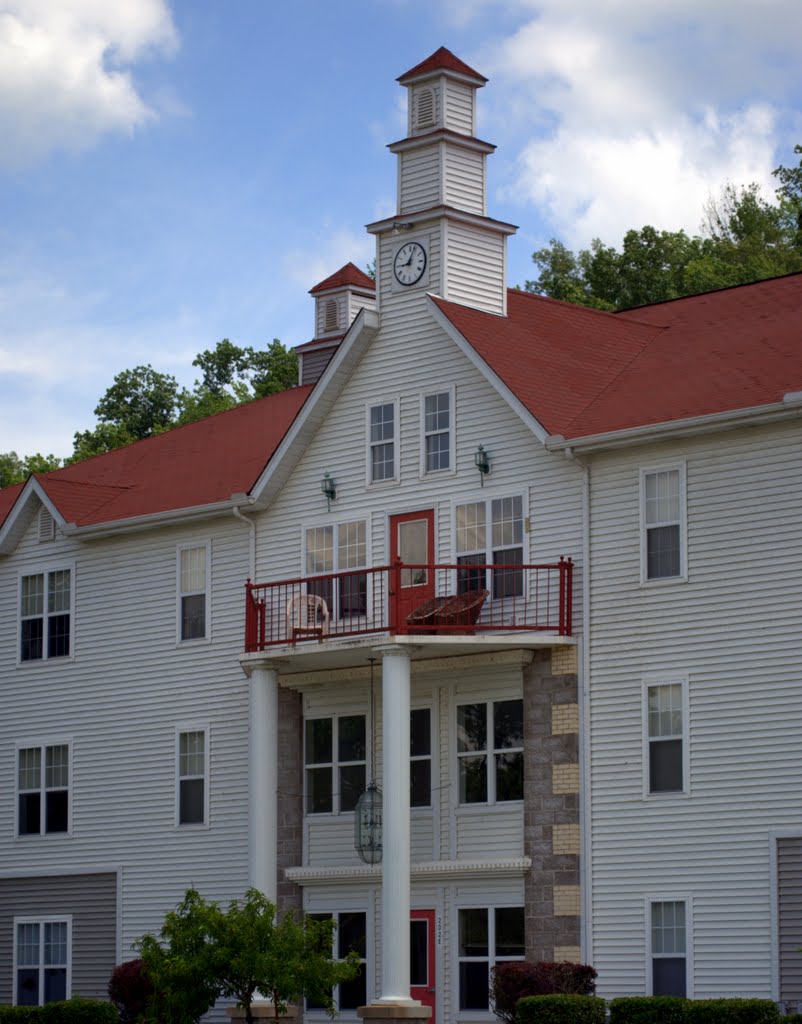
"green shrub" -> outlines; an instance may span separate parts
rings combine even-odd
[[[18,1007],[0,1006],[0,1024],[29,1024],[34,1024],[38,1017],[39,1012],[39,1008],[29,1007]]]
[[[769,999],[731,998],[696,1000],[689,1001],[687,1018],[688,1024],[775,1024],[782,1019],[775,1003]]]
[[[605,1024],[605,1001],[599,997],[583,995],[543,995],[523,997],[517,1004],[517,1024]]]
[[[70,1000],[50,1003],[40,1007],[0,1007],[0,1024],[117,1024],[118,1018],[116,1010],[110,1003],[76,997]]]
[[[609,1004],[610,1024],[686,1024],[689,1000],[683,998],[670,996],[651,996],[649,997],[622,997],[613,999]]]

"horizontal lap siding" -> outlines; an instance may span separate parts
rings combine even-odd
[[[72,995],[101,999],[107,998],[107,987],[111,972],[116,962],[117,873],[34,877],[0,878],[0,1005],[12,1003],[13,986],[13,918],[25,916],[72,916]]]
[[[480,215],[485,215],[485,193],[484,154],[453,147],[447,147],[445,154],[445,173],[446,189],[444,202],[448,205]]]
[[[440,146],[434,146],[419,150],[414,150],[401,154],[399,164],[400,202],[399,212],[403,214],[419,210],[424,210],[441,202],[441,181]]]
[[[799,581],[802,576],[802,534],[799,529],[802,482],[799,427],[776,426],[630,451],[593,459],[591,714],[593,818],[593,919],[594,959],[605,995],[642,993],[645,975],[645,896],[669,893],[693,897],[694,994],[770,995],[772,950],[769,830],[802,827],[798,796],[802,783],[798,739],[802,726],[802,689],[800,685]],[[639,516],[639,468],[681,459],[687,463],[688,581],[640,587]],[[644,676],[653,681],[688,678],[690,794],[643,797],[642,688]]]
[[[450,80],[445,81],[445,106],[446,112],[445,121],[448,128],[466,135],[474,135],[473,115],[475,92],[475,88]]]
[[[448,225],[448,239],[449,257],[446,298],[481,309],[500,314],[504,312],[505,283],[504,279],[503,236],[450,221]]]

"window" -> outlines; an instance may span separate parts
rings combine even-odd
[[[209,544],[179,548],[178,556],[179,564],[179,637],[182,641],[208,638],[208,597],[207,593],[209,572]]]
[[[651,471],[646,469],[641,472],[642,511],[642,573],[644,581],[684,577],[684,533],[683,524],[685,496],[684,466]]]
[[[651,957],[651,994],[656,995],[687,996],[687,980],[686,905],[685,901],[671,901],[654,901],[650,903]]]
[[[471,908],[458,910],[459,1010],[489,1010],[490,971],[497,963],[524,959],[524,907],[505,907],[501,908]]]
[[[20,660],[24,662],[70,656],[71,647],[72,571],[67,568],[21,576],[20,607]]]
[[[305,759],[306,805],[308,814],[345,812],[354,810],[359,797],[366,788],[366,728],[364,715],[307,719],[305,725]]]
[[[396,480],[396,403],[390,402],[370,407],[368,411],[369,453],[369,481],[373,483]]]
[[[363,912],[341,912],[333,914],[315,913],[309,915],[313,920],[322,921],[333,919],[337,924],[333,938],[336,958],[343,960],[352,949],[358,954],[362,962],[362,969],[356,978],[335,987],[333,994],[334,1003],[339,1012],[352,1011],[367,1004],[367,978],[366,974],[367,950],[366,925],[367,915]],[[307,999],[305,1007],[309,1010],[318,1010],[323,1009],[322,1005]]]
[[[410,719],[410,801],[411,807],[429,807],[431,803],[431,714],[430,708],[412,709]]]
[[[17,748],[18,836],[69,832],[69,820],[70,748],[68,743],[28,746]]]
[[[363,520],[319,527],[313,527],[306,530],[306,574],[310,576],[333,573],[340,573],[365,567],[367,563],[366,546],[366,525]],[[308,592],[316,594],[325,600],[331,617],[343,619],[367,614],[367,574],[355,573],[335,580],[323,580],[311,582],[307,585]]]
[[[457,565],[466,567],[457,570],[457,589],[459,594],[471,590],[488,589],[493,599],[523,596],[523,572],[522,568],[504,569],[503,565],[520,566],[523,561],[523,499],[518,496],[458,505],[456,509],[456,539]],[[492,569],[475,568],[488,563],[492,564]]]
[[[336,331],[339,326],[339,313],[337,300],[331,299],[326,301],[324,308],[324,332]]]
[[[70,916],[46,919],[14,918],[14,1004],[22,1006],[36,1006],[70,998],[70,976],[71,920]]]
[[[648,749],[648,793],[680,792],[684,791],[684,753],[683,744],[684,722],[684,684],[679,682],[646,685],[646,733]]]
[[[207,820],[208,779],[207,762],[208,730],[204,728],[178,732],[178,765],[177,778],[178,792],[177,797],[179,825],[206,824]]]
[[[456,709],[459,800],[461,804],[509,802],[523,799],[523,701],[514,699],[458,705]]]
[[[415,128],[418,129],[433,126],[435,121],[435,109],[434,94],[432,88],[422,88],[415,91],[415,109],[416,113]]]
[[[453,432],[451,424],[453,399],[452,392],[448,391],[424,396],[422,412],[423,416],[423,473],[431,473],[453,469],[453,453],[452,448]]]

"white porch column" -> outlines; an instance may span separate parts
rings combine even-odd
[[[382,658],[383,816],[382,937],[382,982],[380,1003],[412,1003],[410,996],[410,821],[410,656],[408,650],[398,645],[381,649]]]
[[[262,665],[251,668],[249,687],[249,884],[260,891],[275,904],[277,900],[277,839],[278,817],[277,799],[278,779],[278,670],[270,665]]]

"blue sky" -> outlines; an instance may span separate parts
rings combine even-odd
[[[117,371],[147,362],[191,385],[194,355],[227,336],[239,344],[302,343],[312,337],[312,303],[306,291],[349,259],[364,267],[374,250],[363,224],[394,212],[395,160],[384,147],[404,134],[404,92],[394,79],[443,44],[492,80],[479,94],[480,136],[499,145],[490,162],[489,214],[521,226],[510,245],[509,284],[532,277],[531,252],[555,235],[575,248],[598,236],[615,245],[629,226],[699,229],[704,201],[726,182],[759,181],[770,194],[774,165],[794,162],[792,148],[802,137],[802,4],[793,0],[420,0],[296,0],[295,4],[243,0],[0,0],[0,451],[70,453],[73,432],[94,425],[93,408]]]

